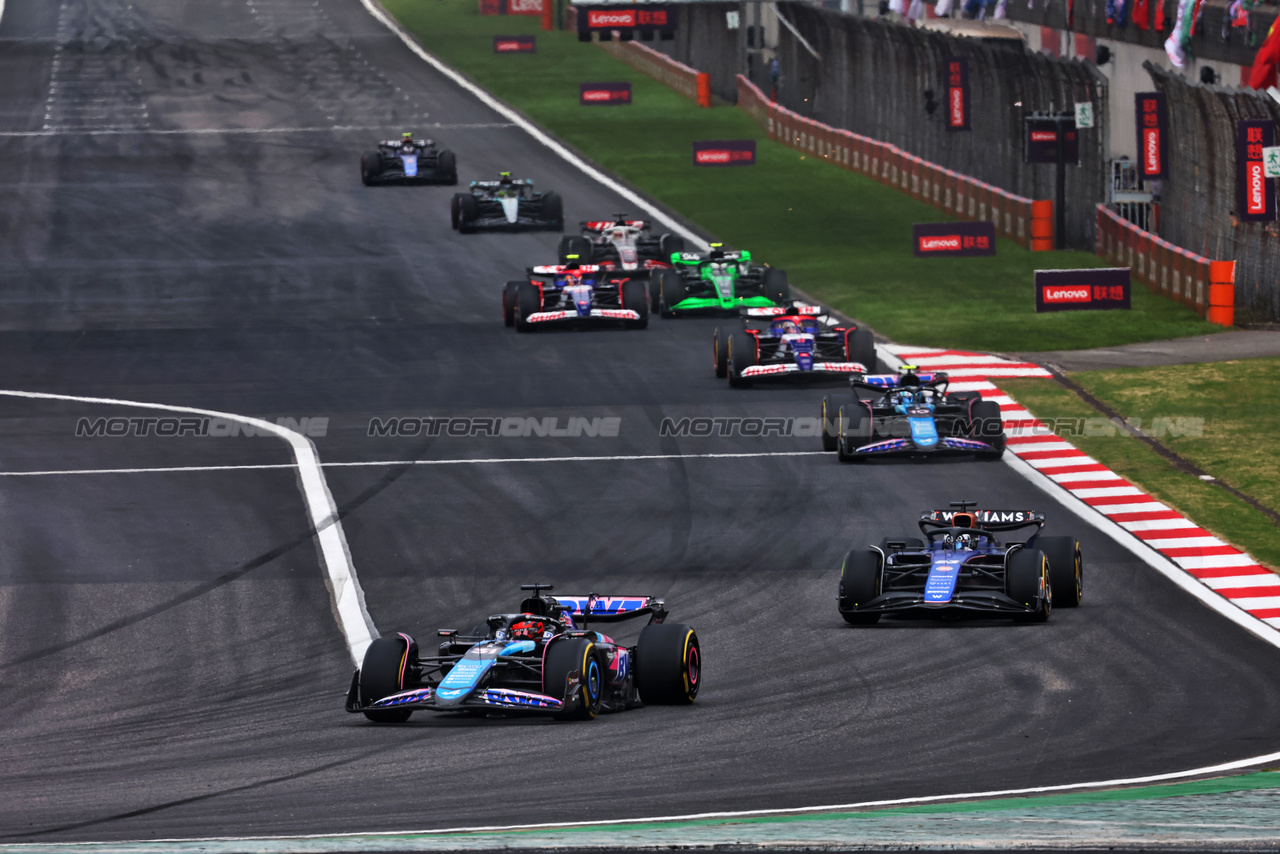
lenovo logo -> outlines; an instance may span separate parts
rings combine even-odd
[[[1057,140],[1057,135],[1056,131],[1030,131],[1030,138],[1032,142],[1053,142]]]
[[[710,164],[721,164],[730,162],[732,158],[732,153],[726,150],[702,150],[695,153],[696,162]]]
[[[543,0],[507,0],[508,4],[508,10],[510,14],[539,14],[542,12]]]
[[[536,42],[534,36],[495,36],[494,43],[494,53],[514,53],[518,52],[531,53],[536,52]]]
[[[922,252],[943,251],[958,251],[962,249],[961,235],[948,235],[946,236],[923,236],[919,238],[919,247]]]
[[[1159,175],[1162,171],[1162,167],[1160,155],[1160,137],[1158,128],[1143,128],[1143,143],[1144,175]]]
[[[1070,287],[1047,286],[1043,287],[1043,301],[1048,304],[1069,303],[1086,303],[1091,301],[1092,297],[1091,288],[1087,286]]]
[[[1245,164],[1247,190],[1246,209],[1248,214],[1266,215],[1267,211],[1267,201],[1265,191],[1265,185],[1264,167],[1262,161],[1250,161]]]
[[[960,88],[952,88],[950,91],[950,119],[952,127],[963,127],[965,123],[964,91]]]
[[[614,11],[592,10],[588,12],[587,21],[589,27],[594,28],[617,27],[636,27],[636,13],[634,9]]]

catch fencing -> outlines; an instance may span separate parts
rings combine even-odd
[[[1157,232],[1166,240],[1207,257],[1235,259],[1235,310],[1237,322],[1280,322],[1280,231],[1275,223],[1240,222],[1237,218],[1236,121],[1246,119],[1271,119],[1280,127],[1280,105],[1265,95],[1247,90],[1193,84],[1148,62],[1145,66],[1157,89],[1166,95],[1169,113],[1169,177],[1161,182]]]
[[[1053,245],[1052,203],[1018,196],[918,157],[895,146],[807,118],[769,101],[760,89],[740,74],[737,78],[737,104],[767,130],[770,137],[790,147],[811,153],[841,167],[867,175],[961,219],[994,222],[998,234],[1035,250],[1051,249]]]
[[[599,43],[606,51],[640,72],[656,79],[680,94],[697,101],[701,101],[700,92],[705,90],[707,75],[635,41],[612,40]],[[703,81],[700,89],[700,77]]]
[[[802,116],[886,142],[921,158],[1026,198],[1054,198],[1055,166],[1023,163],[1023,114],[1034,111],[1069,111],[1078,102],[1091,102],[1095,117],[1108,115],[1107,80],[1087,63],[1030,53],[1019,44],[1004,46],[874,19],[854,17],[802,3],[780,2],[776,7],[819,55],[817,59],[785,25],[778,28],[776,93],[779,104]],[[747,27],[729,30],[727,12],[739,12],[738,21],[746,21],[745,3],[699,3],[681,7],[683,16],[676,40],[659,46],[680,61],[710,73],[713,92],[728,101],[736,97],[734,77],[741,72],[765,92],[775,88],[769,67],[747,43]],[[1110,178],[1104,125],[1080,131],[1079,166],[1067,166],[1065,239],[1072,248],[1094,249],[1095,205],[1105,197]],[[972,131],[948,131],[945,126],[943,68],[951,56],[969,59]]]

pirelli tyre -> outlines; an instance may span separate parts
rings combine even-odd
[[[763,280],[763,291],[766,298],[778,304],[782,304],[790,301],[791,295],[788,278],[784,269],[768,267],[764,269]]]
[[[443,150],[439,152],[437,159],[437,172],[441,183],[447,185],[457,185],[458,178],[455,154],[449,150]]]
[[[514,327],[516,319],[517,304],[519,289],[524,282],[519,280],[507,282],[503,289],[502,300],[502,309],[504,325],[508,327]]]
[[[853,609],[869,602],[880,594],[882,582],[881,557],[876,551],[868,549],[854,549],[847,553],[842,566],[838,594],[839,609],[845,622],[854,625],[869,625],[878,622],[881,614],[877,612],[859,612]]]
[[[514,324],[518,332],[529,332],[534,327],[527,320],[530,316],[541,311],[542,307],[541,290],[531,283],[523,280],[518,285],[516,296],[516,309]]]
[[[1006,437],[998,403],[993,401],[983,400],[972,404],[971,438],[991,445],[992,450],[980,452],[978,456],[984,459],[1001,459],[1006,446]]]
[[[479,215],[479,205],[474,195],[467,192],[454,196],[458,204],[457,211],[457,228],[460,233],[471,233],[475,230],[474,225]]]
[[[837,418],[837,455],[840,462],[848,463],[855,462],[858,458],[855,451],[870,441],[871,421],[870,414],[864,405],[858,404],[845,404],[839,408]]]
[[[673,269],[660,269],[655,272],[659,285],[659,302],[660,312],[663,317],[669,317],[673,315],[674,307],[685,299],[685,289],[680,273]]]
[[[869,329],[848,329],[845,334],[845,355],[846,361],[862,364],[868,373],[874,373],[876,369],[876,355],[874,337]]]
[[[372,185],[383,170],[381,151],[373,150],[364,153],[361,158],[361,173],[362,183],[367,186]]]
[[[751,385],[751,379],[742,375],[745,370],[758,364],[758,347],[756,339],[745,331],[737,330],[732,333],[728,340],[727,358],[728,362],[728,376],[730,385],[734,387],[746,387]]]
[[[821,404],[821,432],[822,450],[826,452],[832,452],[837,450],[838,442],[838,407],[830,395],[823,397]]]
[[[685,242],[682,237],[668,233],[664,233],[659,240],[659,250],[662,261],[670,263],[672,256],[685,251]]]
[[[359,673],[359,698],[361,707],[371,706],[376,701],[404,690],[407,677],[417,665],[418,649],[413,639],[404,633],[376,638],[367,649]],[[365,718],[378,723],[400,723],[408,720],[412,712],[406,709],[364,710]]]
[[[1022,622],[1043,622],[1048,619],[1052,605],[1052,592],[1047,558],[1040,549],[1022,548],[1014,551],[1008,556],[1006,564],[1006,593],[1014,601],[1029,608],[1027,612],[1016,615],[1015,619]]]
[[[718,326],[713,330],[713,370],[716,378],[723,379],[728,376],[728,334]]]
[[[541,196],[541,214],[547,229],[553,231],[562,232],[564,228],[563,203],[560,195],[549,190]]]
[[[1074,536],[1038,536],[1030,543],[1045,554],[1049,567],[1049,578],[1052,590],[1054,607],[1077,607],[1082,597],[1082,558],[1079,542]]]
[[[603,700],[606,672],[602,654],[593,642],[584,638],[563,638],[551,641],[546,651],[543,672],[543,693],[553,697],[563,697],[567,704],[572,703],[573,708],[556,716],[561,719],[589,720],[596,717],[600,712]],[[577,673],[577,684],[570,693],[566,694],[570,674]]]
[[[642,630],[636,647],[635,680],[640,699],[647,705],[685,705],[693,703],[701,685],[701,661],[700,646],[696,632],[687,625],[662,623],[646,625]]]
[[[570,260],[570,256],[575,256],[574,260],[581,264],[587,264],[591,262],[593,253],[591,241],[580,235],[565,235],[560,238],[557,251],[560,264],[565,264]]]
[[[647,298],[646,282],[642,279],[628,279],[621,287],[621,305],[623,309],[634,311],[639,315],[639,319],[627,321],[628,328],[643,329],[647,327],[649,320],[649,309]]]

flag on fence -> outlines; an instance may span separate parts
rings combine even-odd
[[[1146,30],[1150,28],[1150,0],[1134,0],[1131,17],[1134,24],[1140,29]]]
[[[1277,85],[1277,68],[1280,63],[1280,26],[1273,22],[1266,39],[1258,51],[1248,79],[1248,86],[1255,89],[1264,90]]]

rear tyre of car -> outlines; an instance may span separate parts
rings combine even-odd
[[[362,183],[367,186],[371,185],[382,171],[382,157],[379,151],[374,150],[366,152],[361,156],[361,173]]]
[[[688,705],[695,701],[701,682],[701,662],[700,645],[695,631],[686,624],[648,624],[641,631],[636,650],[635,679],[640,698],[646,705]]]
[[[1048,562],[1044,553],[1038,549],[1023,548],[1015,551],[1009,556],[1006,571],[1006,592],[1012,600],[1033,609],[1028,612],[1015,615],[1015,619],[1021,622],[1043,622],[1048,619],[1051,608],[1051,584],[1048,573]]]
[[[375,639],[366,651],[359,673],[359,696],[361,706],[368,706],[376,701],[404,690],[406,676],[416,664],[418,655],[417,645],[408,635],[396,634]],[[378,723],[400,723],[408,720],[413,710],[408,709],[365,710],[365,718]]]
[[[459,227],[460,211],[461,199],[463,194],[454,194],[451,200],[450,206],[451,222],[452,228],[456,231]]]
[[[479,205],[474,195],[467,193],[457,195],[458,203],[458,229],[460,233],[471,233],[475,230],[474,225],[479,215]]]
[[[649,320],[649,308],[647,298],[646,283],[641,279],[629,279],[623,283],[621,291],[621,304],[623,309],[634,311],[640,316],[638,320],[626,321],[629,327],[635,329],[643,329],[647,327]]]
[[[504,325],[508,327],[515,327],[518,295],[520,287],[525,282],[518,280],[506,282],[502,296],[502,308]]]
[[[848,404],[839,407],[837,421],[837,455],[840,462],[851,463],[857,460],[856,450],[869,442],[870,436],[870,421],[869,414],[865,407],[859,404]]]
[[[730,385],[734,387],[746,387],[751,385],[751,380],[742,376],[743,371],[758,364],[757,342],[754,337],[743,331],[735,331],[729,336],[727,350],[728,377]]]
[[[552,641],[546,651],[543,674],[543,694],[571,701],[576,697],[578,705],[571,711],[558,713],[556,717],[563,720],[587,720],[597,717],[601,708],[606,678],[602,655],[593,642],[582,638],[567,638]],[[572,694],[565,696],[568,676],[576,670],[579,674],[578,685]]]
[[[592,245],[590,240],[580,235],[565,235],[560,238],[557,251],[560,265],[567,263],[570,255],[576,255],[578,264],[590,264],[592,257]]]
[[[728,336],[718,325],[713,332],[713,365],[715,378],[723,379],[728,376]]]
[[[669,233],[664,233],[659,240],[659,251],[663,261],[670,263],[672,255],[685,251],[685,243],[683,238]]]
[[[453,152],[449,150],[442,150],[439,154],[437,160],[437,169],[442,184],[449,185],[456,185],[458,180],[456,162],[456,158]]]
[[[675,306],[685,298],[684,286],[679,272],[673,269],[661,269],[654,272],[659,286],[658,287],[659,311],[664,318],[673,316]]]
[[[881,577],[880,556],[872,550],[855,550],[848,551],[842,566],[838,595],[839,610],[845,622],[854,625],[869,625],[878,622],[881,616],[880,612],[858,612],[853,609],[860,605],[864,605],[881,594]]]
[[[876,353],[873,335],[870,330],[860,328],[847,331],[845,335],[845,354],[847,362],[854,362],[862,364],[866,369],[866,373],[874,373],[876,369]]]
[[[822,450],[826,452],[832,452],[837,450],[838,443],[837,408],[830,396],[824,396],[821,405],[821,412]]]
[[[532,325],[526,321],[529,316],[539,312],[542,308],[541,291],[530,282],[523,281],[518,284],[516,295],[516,310],[514,320],[514,324],[518,332],[526,332],[531,330]]]
[[[973,404],[971,408],[972,415],[971,438],[992,445],[992,450],[979,452],[978,457],[985,459],[1000,459],[1005,449],[1006,441],[999,405],[993,401],[984,400]]]
[[[541,210],[542,216],[545,221],[545,226],[548,230],[560,232],[564,231],[563,204],[561,198],[557,193],[549,191],[541,196]]]
[[[780,304],[790,301],[791,297],[789,284],[786,272],[778,268],[769,267],[764,270],[763,283],[764,296],[774,302]]]
[[[1044,553],[1048,561],[1049,569],[1049,578],[1052,590],[1054,607],[1077,607],[1082,597],[1082,558],[1078,540],[1071,536],[1041,536],[1035,538],[1032,545]]]

